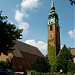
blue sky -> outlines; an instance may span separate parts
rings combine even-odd
[[[20,28],[24,29],[22,39],[21,41],[37,47],[39,48],[41,52],[45,55],[47,54],[47,38],[48,34],[47,29],[48,17],[48,13],[49,15],[52,0],[13,0],[15,1],[11,0],[0,0],[0,10],[4,11],[2,13],[2,15],[4,15],[8,16],[8,21],[15,24],[18,28]],[[56,11],[59,17],[60,32],[61,48],[65,43],[67,46],[68,47],[75,47],[75,38],[74,40],[75,36],[75,30],[74,25],[75,27],[75,20],[74,22],[75,16],[75,7],[71,5],[70,4],[69,0],[54,0],[54,4],[55,4]]]

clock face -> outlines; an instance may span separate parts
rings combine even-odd
[[[51,24],[55,23],[56,22],[57,24],[57,20],[54,18],[52,18],[48,20],[48,25]]]
[[[50,24],[57,23],[58,25],[58,19],[54,18],[49,18],[48,21],[48,26]]]
[[[54,21],[54,19],[52,19],[51,18],[50,23],[53,23]]]
[[[54,19],[51,19],[51,21],[52,23]]]

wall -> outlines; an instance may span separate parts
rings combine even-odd
[[[32,65],[34,62],[39,56],[34,55],[27,53],[21,52],[23,56],[23,58],[17,57],[13,57],[12,62],[13,67],[14,71],[18,71],[28,69],[26,70],[31,70],[32,69]]]
[[[13,58],[13,54],[11,53],[12,52],[8,53],[8,55],[6,55],[2,53],[0,55],[0,61],[4,61],[9,60],[9,61]]]

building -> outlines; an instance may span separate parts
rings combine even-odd
[[[74,64],[75,62],[75,48],[70,48],[72,56],[73,56]]]
[[[40,51],[38,48],[32,46],[22,42],[18,41],[14,42],[16,43],[14,48],[16,49],[13,51],[13,55],[12,52],[9,52],[8,55],[4,55],[2,52],[0,56],[0,61],[4,61],[9,60],[10,62],[12,58],[12,62],[13,70],[16,71],[22,71],[26,69],[27,70],[31,70],[32,69],[32,65],[38,57],[44,57],[44,56]]]
[[[54,0],[52,0],[52,3],[50,11],[48,18],[48,57],[51,63],[53,64],[55,62],[56,56],[56,54],[57,56],[60,50],[60,31],[59,20],[58,15],[55,10],[54,4]]]
[[[37,58],[40,57],[44,57],[44,55],[40,52],[38,48],[32,46],[22,42],[18,41],[17,42],[16,40],[15,49],[13,52],[13,57],[12,62],[13,68],[15,71],[19,71],[20,69],[20,71],[25,69],[30,70],[32,69],[32,65]]]
[[[60,31],[59,20],[58,15],[55,10],[54,1],[55,0],[52,0],[52,3],[50,11],[48,18],[48,59],[50,60],[51,64],[54,64],[55,60],[56,62],[56,57],[60,51]],[[73,57],[74,63],[75,61],[75,48],[70,48],[71,53]]]
[[[4,53],[1,53],[0,60],[1,62],[1,60],[5,61],[9,59],[10,61],[12,57],[12,63],[14,71],[18,71],[21,70],[19,71],[26,69],[32,69],[32,67],[31,66],[34,61],[39,57],[44,57],[44,55],[40,52],[38,48],[32,46],[22,42],[18,41],[16,41],[15,50],[14,50],[12,55],[11,51],[9,54],[8,52],[8,56],[3,54]],[[52,0],[52,3],[50,11],[48,18],[48,57],[52,65],[53,64],[54,64],[56,57],[58,54],[60,50],[60,31],[59,20],[58,15],[55,10],[54,1],[55,0]],[[71,48],[71,54],[72,52],[74,63],[75,61],[75,48]]]
[[[2,53],[0,53],[0,61],[4,61],[9,60],[10,62],[13,57],[13,55],[10,51],[8,54],[9,55],[6,55]]]

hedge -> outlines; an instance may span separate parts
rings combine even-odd
[[[31,75],[73,75],[75,74],[67,73],[69,74],[57,73],[44,73],[33,71],[32,70]]]

